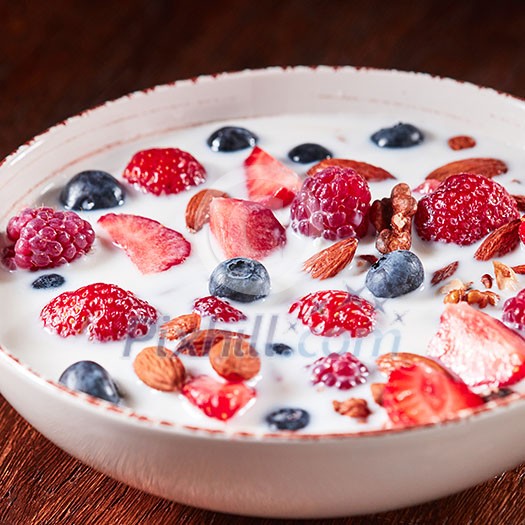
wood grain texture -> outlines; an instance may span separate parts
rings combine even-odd
[[[193,1],[129,0],[124,2],[51,0],[47,2],[0,0],[0,156],[4,156],[36,133],[78,111],[137,89],[203,73],[286,64],[347,64],[424,71],[478,83],[525,97],[525,8],[523,1],[442,1],[324,0]],[[66,455],[32,429],[0,397],[0,525],[44,525],[97,523],[112,524],[264,524],[272,521],[221,515],[187,507],[141,493],[103,476]],[[322,522],[328,524],[498,524],[525,525],[525,465],[466,492],[428,504],[377,515]]]

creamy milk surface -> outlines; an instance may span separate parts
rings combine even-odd
[[[107,368],[124,395],[122,405],[148,417],[198,427],[263,434],[270,431],[264,417],[274,410],[287,407],[302,408],[310,412],[311,422],[301,433],[342,433],[381,429],[388,421],[385,411],[372,400],[370,384],[387,380],[376,368],[375,359],[381,354],[398,351],[425,354],[428,342],[437,329],[444,298],[430,283],[433,272],[456,260],[461,261],[454,278],[474,282],[473,288],[485,289],[479,280],[484,273],[493,274],[492,262],[478,262],[472,258],[480,242],[468,247],[422,242],[414,231],[412,250],[422,259],[426,279],[420,289],[395,299],[376,299],[364,286],[367,266],[359,268],[356,259],[336,277],[319,282],[300,270],[305,260],[331,243],[323,240],[301,237],[287,227],[287,245],[262,261],[271,276],[272,292],[266,299],[247,304],[231,302],[249,317],[241,323],[211,323],[210,318],[203,318],[202,329],[210,326],[253,334],[252,343],[261,355],[261,374],[247,383],[257,390],[257,399],[226,423],[207,417],[179,394],[158,392],[144,385],[133,372],[133,359],[142,348],[159,343],[158,328],[143,339],[104,343],[90,343],[85,335],[63,339],[44,330],[39,317],[42,307],[59,294],[95,282],[113,283],[131,291],[157,308],[162,322],[191,311],[194,299],[209,295],[208,279],[215,266],[225,258],[206,225],[197,235],[188,233],[185,226],[185,209],[191,195],[205,188],[222,189],[237,198],[247,198],[242,165],[250,150],[228,153],[211,152],[205,141],[211,133],[223,125],[242,125],[258,135],[260,146],[303,176],[311,165],[294,164],[286,157],[290,148],[305,142],[317,142],[332,151],[335,157],[365,161],[390,171],[397,179],[369,184],[373,199],[389,196],[391,188],[400,181],[414,187],[421,183],[430,171],[448,162],[471,157],[494,157],[507,162],[509,172],[496,178],[512,194],[524,194],[525,148],[498,142],[494,137],[479,136],[469,125],[448,117],[403,110],[401,114],[392,109],[391,113],[288,115],[211,123],[122,146],[79,162],[27,198],[26,206],[47,205],[59,208],[58,193],[68,179],[85,168],[110,171],[118,180],[131,157],[138,150],[153,147],[176,147],[190,152],[208,170],[206,183],[177,195],[159,197],[144,194],[127,185],[127,202],[119,208],[78,213],[92,224],[98,237],[91,252],[70,265],[38,272],[0,270],[1,310],[0,342],[26,364],[46,378],[57,380],[64,369],[78,360],[92,360]],[[142,275],[123,251],[114,245],[96,220],[105,213],[125,213],[146,216],[182,233],[192,246],[191,256],[182,264],[158,274]],[[288,309],[295,300],[315,290],[343,289],[369,300],[377,309],[377,327],[368,337],[356,340],[346,335],[328,338],[313,335]],[[346,391],[311,384],[307,366],[320,356],[343,351],[352,351],[371,371],[368,382]],[[422,145],[404,149],[380,149],[369,140],[371,133],[400,121],[412,123],[426,134]],[[364,422],[337,414],[332,407],[332,400],[342,401],[351,397],[365,398],[373,414]],[[180,356],[189,374],[205,373],[219,379],[206,357]],[[30,282],[43,273],[60,273],[67,281],[61,288],[33,290]],[[446,140],[457,134],[473,136],[477,142],[476,148],[452,151]],[[294,355],[287,357],[267,353],[267,342],[283,342],[294,348]],[[371,228],[367,238],[360,240],[356,255],[377,254]],[[499,260],[509,265],[525,264],[524,247],[520,247]],[[484,310],[499,318],[503,302],[517,292],[496,289],[492,289],[502,297],[498,306]],[[285,227],[289,225],[289,207],[274,212]],[[164,345],[173,351],[177,341],[165,341]],[[525,391],[523,382],[515,389]],[[518,276],[522,288],[525,277]]]

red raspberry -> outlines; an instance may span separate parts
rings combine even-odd
[[[520,330],[525,330],[525,289],[519,292],[515,297],[509,299],[504,303],[503,310],[502,320],[512,326]]]
[[[348,237],[362,237],[367,233],[368,225],[368,214],[370,206],[371,195],[366,180],[354,170],[349,168],[329,167],[313,175],[307,177],[291,205],[291,226],[297,232],[303,235],[313,237],[323,237],[329,240],[341,239]]]
[[[231,306],[229,303],[214,296],[207,296],[207,297],[196,299],[192,310],[202,316],[210,316],[214,321],[229,322],[237,322],[246,319],[246,315],[239,310]]]
[[[329,387],[334,386],[341,390],[347,390],[359,384],[365,383],[366,379],[369,374],[367,367],[352,354],[348,352],[343,354],[332,353],[327,356],[317,359],[311,366],[311,379],[314,384],[322,383]]]
[[[206,178],[205,168],[189,153],[176,148],[154,148],[137,152],[132,158],[125,169],[123,176],[129,183],[134,184],[144,191],[157,195],[166,194],[177,194],[192,186],[198,185],[204,182]]]
[[[472,174],[460,174],[449,177],[433,192],[425,196],[419,201],[415,221],[418,233],[422,239],[440,241],[462,245],[469,245],[481,239],[490,232],[505,224],[519,216],[516,202],[502,186],[496,182],[483,176]]]
[[[346,331],[353,337],[364,337],[371,333],[374,327],[376,314],[374,307],[367,301],[357,296],[344,291],[336,290],[313,292],[296,301],[289,309],[290,314],[298,308],[298,317],[315,335],[332,336],[337,336]]]
[[[63,337],[80,334],[87,329],[89,340],[114,341],[123,339],[127,336],[134,338],[146,335],[153,324],[157,321],[158,315],[156,309],[130,292],[112,284],[96,283],[82,287],[75,291],[65,292],[50,301],[42,310],[40,316],[45,328]]]
[[[95,238],[95,234],[90,224],[72,211],[56,211],[51,208],[43,207],[26,209],[17,216],[11,218],[7,226],[7,238],[15,243],[13,247],[8,247],[5,253],[7,266],[31,270],[37,270],[47,268],[53,268],[70,262],[89,252]]]

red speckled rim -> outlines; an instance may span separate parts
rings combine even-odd
[[[131,424],[146,425],[153,429],[171,431],[177,434],[191,435],[196,437],[219,438],[230,440],[255,440],[259,442],[298,442],[344,440],[365,437],[382,437],[423,431],[461,424],[466,424],[484,415],[497,416],[503,409],[525,402],[525,394],[516,393],[501,399],[491,401],[480,407],[463,411],[457,417],[444,421],[409,427],[380,429],[360,432],[315,434],[290,432],[257,434],[246,432],[229,432],[225,430],[191,426],[178,424],[170,421],[150,418],[125,407],[117,406],[94,397],[68,389],[57,382],[44,377],[22,362],[0,344],[0,357],[5,358],[6,362],[31,379],[54,391],[66,401],[77,403],[80,409],[92,409],[104,417],[116,417]],[[235,71],[202,76],[173,82],[133,92],[116,99],[95,106],[54,125],[26,142],[9,155],[0,161],[0,167],[13,159],[57,128],[86,117],[111,105],[124,102],[129,99],[146,96],[150,93],[183,84],[214,80],[226,77],[240,77],[256,73],[273,72],[291,73],[308,69],[314,72],[318,69],[336,71],[340,70],[388,73],[396,75],[427,77],[439,81],[444,81],[468,85],[487,92],[510,98],[523,104],[525,99],[489,88],[478,86],[474,84],[428,74],[394,70],[384,70],[375,68],[342,66],[291,66],[287,67],[271,67],[267,69]]]

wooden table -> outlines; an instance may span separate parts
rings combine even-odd
[[[6,155],[18,145],[55,122],[86,108],[136,89],[204,73],[287,64],[348,64],[424,71],[474,82],[525,97],[525,4],[522,0],[497,2],[440,0],[419,2],[284,0],[245,2],[241,0],[183,2],[154,0],[111,2],[101,0],[32,2],[0,0],[0,156]],[[0,397],[0,525],[105,523],[110,524],[130,524],[265,523],[270,522],[216,514],[172,503],[131,489],[100,474],[69,457],[28,426]],[[380,524],[525,524],[525,465],[466,492],[421,506],[371,516],[329,521],[325,523]]]

